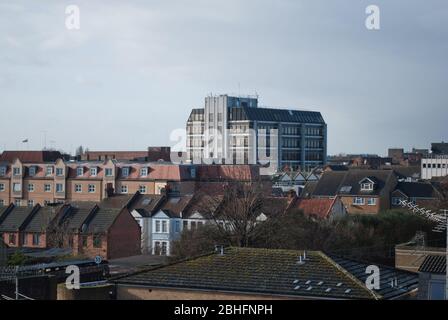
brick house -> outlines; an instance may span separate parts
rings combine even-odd
[[[344,205],[349,214],[375,214],[391,208],[390,199],[391,192],[395,189],[398,182],[397,178],[393,170],[365,170],[354,169],[343,172],[333,171],[325,172],[320,179],[312,192],[312,198],[327,198],[332,199],[339,197]]]
[[[419,206],[429,209],[433,209],[438,207],[439,202],[443,197],[441,193],[430,183],[424,182],[399,182],[394,190],[391,195],[391,207],[397,208],[401,207],[400,202],[404,200],[410,201]]]

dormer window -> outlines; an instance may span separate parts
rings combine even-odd
[[[91,168],[90,169],[90,175],[93,176],[97,176],[97,170],[98,172],[97,167],[93,167]]]
[[[5,166],[1,166],[0,169],[0,176],[5,176],[6,174],[7,168]]]
[[[122,176],[124,177],[128,177],[129,175],[129,167],[123,167],[122,170]]]
[[[142,168],[140,170],[140,176],[142,177],[146,177],[148,174],[148,168],[146,167]]]
[[[374,190],[374,186],[375,182],[368,178],[366,178],[361,181],[360,180],[360,185],[361,191],[372,191]]]
[[[31,166],[29,169],[29,175],[31,176],[35,176],[36,174],[37,168],[35,166]]]
[[[77,176],[83,176],[84,172],[84,171],[83,167],[78,167],[77,170]]]
[[[59,176],[63,176],[64,174],[64,169],[62,168],[56,168],[56,175]]]
[[[21,169],[20,167],[16,167],[14,168],[13,169],[13,175],[16,176],[21,175]]]
[[[53,173],[53,166],[47,166],[46,169],[46,173],[47,177],[48,175],[52,175]]]
[[[112,177],[113,175],[113,169],[109,168],[106,168],[105,171],[105,175],[108,177]]]

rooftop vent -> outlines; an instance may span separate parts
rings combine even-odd
[[[345,294],[347,294],[351,292],[353,290],[351,289],[347,289],[346,291],[345,289]]]
[[[319,281],[318,284],[319,286],[323,284],[324,282],[323,281]]]
[[[300,289],[301,286],[299,285],[295,287],[294,286],[294,290],[296,290]]]
[[[337,284],[337,285],[335,286],[340,287],[344,284],[340,282],[338,283]]]

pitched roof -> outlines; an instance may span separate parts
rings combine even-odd
[[[428,255],[425,259],[421,265],[419,269],[419,272],[432,273],[441,274],[445,274],[446,272],[446,256],[444,255]]]
[[[396,190],[398,190],[405,194],[407,196],[413,198],[411,197],[420,198],[436,198],[438,197],[437,192],[433,186],[433,185],[429,183],[419,182],[399,182],[396,187]]]
[[[305,215],[315,216],[321,218],[327,218],[329,215],[334,204],[337,199],[319,198],[313,198],[309,199],[300,199],[293,205],[291,209],[295,208],[303,211]]]
[[[25,207],[18,207],[14,206],[9,212],[5,213],[6,215],[0,222],[0,232],[11,232],[18,231],[29,217],[34,212],[35,208]]]
[[[65,218],[67,222],[67,228],[70,230],[80,230],[83,224],[90,215],[93,214],[93,211],[96,207],[96,203],[92,202],[73,202],[69,204],[71,207],[69,213]]]
[[[116,279],[114,282],[125,285],[136,285],[150,287],[176,288],[180,289],[230,292],[316,298],[353,299],[376,299],[376,296],[359,281],[336,264],[324,254],[320,252],[312,251],[307,253],[307,258],[303,264],[298,264],[298,256],[304,252],[289,250],[259,249],[249,248],[232,248],[225,249],[224,255],[215,253],[157,268]]]
[[[372,170],[352,169],[352,170],[337,172],[339,171],[330,171],[324,172],[317,185],[313,193],[313,196],[335,196],[339,194],[346,195],[380,195],[389,180],[395,173],[391,170]],[[360,182],[367,178],[371,180],[376,184],[373,191],[361,191]]]
[[[24,232],[44,232],[57,215],[62,206],[58,206],[54,207],[46,206],[48,207],[42,207],[35,213],[31,219],[24,228]]]
[[[0,162],[7,162],[11,163],[18,158],[21,162],[26,163],[36,163],[49,162],[53,162],[60,158],[63,158],[62,154],[58,151],[4,151],[0,156]]]
[[[181,217],[181,215],[188,205],[194,196],[190,195],[186,195],[184,196],[171,196],[166,199],[161,208],[161,210],[169,216],[172,217]]]
[[[165,196],[161,195],[140,194],[130,205],[129,207],[130,211],[136,210],[137,211],[144,217],[150,217],[162,204],[165,199]]]
[[[409,293],[418,288],[418,274],[411,272],[402,270],[387,266],[375,264],[380,268],[380,289],[374,289],[375,292],[385,299],[393,299]],[[372,263],[367,263],[330,254],[329,257],[348,272],[354,276],[364,284],[369,274],[366,273],[366,268]]]
[[[222,181],[235,180],[240,180],[252,181],[259,177],[259,167],[255,165],[198,165],[197,168],[197,180],[218,180]]]
[[[107,231],[111,227],[115,220],[123,210],[122,208],[100,208],[93,216],[89,222],[88,221],[87,229],[82,231],[85,233],[102,233]]]

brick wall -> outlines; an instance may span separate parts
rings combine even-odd
[[[108,232],[108,254],[107,258],[112,259],[137,255],[141,254],[141,228],[132,216],[128,210],[123,210],[112,225]]]

